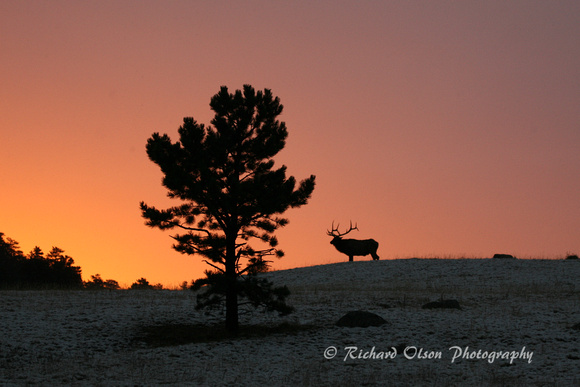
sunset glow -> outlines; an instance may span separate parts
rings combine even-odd
[[[348,237],[377,239],[381,259],[420,257],[490,257],[495,253],[507,253],[524,258],[561,258],[580,249],[580,1],[505,1],[465,2],[398,1],[380,2],[338,1],[297,2],[243,1],[204,2],[188,1],[1,1],[0,6],[0,189],[0,232],[18,241],[26,254],[37,244],[47,253],[53,245],[62,248],[82,267],[84,280],[97,273],[127,286],[140,277],[169,286],[199,277],[207,267],[197,256],[184,256],[172,250],[170,234],[146,227],[138,206],[141,200],[162,207],[178,204],[167,198],[159,168],[147,158],[144,145],[153,132],[167,133],[175,142],[183,117],[190,116],[208,125],[212,117],[208,102],[223,84],[233,91],[249,83],[257,89],[269,88],[281,101],[289,134],[286,147],[274,160],[298,180],[316,175],[316,187],[308,205],[285,213],[291,223],[276,234],[286,256],[272,265],[277,269],[338,262],[349,260],[332,247],[326,233],[333,221],[345,228],[351,220],[359,225]]]

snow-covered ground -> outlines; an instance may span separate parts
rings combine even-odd
[[[296,308],[296,312],[283,318],[256,312],[240,316],[243,324],[275,325],[281,322],[313,325],[314,329],[289,334],[154,348],[135,340],[141,327],[162,324],[214,323],[222,317],[195,312],[195,293],[183,291],[0,291],[0,385],[40,384],[45,385],[275,385],[327,386],[346,385],[443,386],[467,385],[580,386],[580,330],[574,328],[580,321],[580,261],[462,259],[457,260],[410,259],[406,260],[358,261],[266,273],[278,285],[288,285],[292,292],[289,302]],[[388,323],[379,327],[349,328],[334,325],[347,311],[366,310],[382,316]],[[457,299],[463,309],[422,309],[422,304],[440,299]]]

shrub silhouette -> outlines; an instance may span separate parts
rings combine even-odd
[[[148,289],[155,290],[160,290],[163,288],[161,284],[157,283],[159,284],[151,285],[146,279],[142,277],[130,286],[130,289],[144,290]]]
[[[115,290],[120,288],[120,287],[117,281],[110,279],[104,281],[101,277],[99,273],[91,276],[91,280],[84,283],[85,289],[92,290]]]

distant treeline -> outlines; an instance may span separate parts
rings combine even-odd
[[[29,253],[25,255],[20,249],[17,241],[5,236],[0,231],[0,289],[84,289],[95,290],[106,289],[111,290],[120,288],[118,282],[111,279],[103,280],[99,274],[93,275],[89,281],[83,282],[81,275],[81,268],[75,265],[72,257],[64,254],[64,250],[54,246],[47,255],[37,246]],[[141,278],[131,285],[130,289],[163,289],[161,284],[152,285],[145,278]]]
[[[74,265],[74,260],[69,256],[64,254],[64,250],[54,246],[46,256],[39,246],[35,247],[29,254],[25,255],[20,249],[17,242],[9,237],[5,238],[3,233],[0,233],[0,288],[83,288],[83,283],[81,275],[81,268]]]

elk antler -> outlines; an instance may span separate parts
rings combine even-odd
[[[357,230],[358,230],[356,222],[354,228],[352,225],[352,221],[350,221],[349,231],[348,229],[345,233],[340,233],[338,230],[339,225],[338,223],[336,228],[334,228],[334,221],[332,224],[332,231],[328,231],[327,229],[327,235],[335,237],[339,237],[343,236],[347,234],[351,231],[356,229]]]

